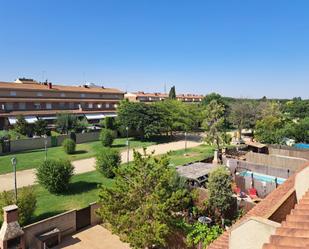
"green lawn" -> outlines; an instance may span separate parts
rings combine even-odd
[[[12,157],[16,157],[18,162],[17,166],[17,170],[23,170],[28,169],[35,168],[44,160],[45,156],[45,149],[39,149],[37,150],[32,150],[21,152],[11,153],[6,155],[0,156],[0,174],[12,172],[11,159]],[[48,158],[65,158],[71,160],[71,161],[81,159],[87,158],[94,157],[97,152],[102,146],[99,140],[94,142],[85,143],[81,144],[77,144],[76,149],[76,153],[72,155],[67,155],[63,150],[62,146],[56,147],[48,148]],[[140,141],[130,137],[130,148],[144,147],[164,142],[170,141],[170,139],[166,137],[160,138],[154,138],[148,141]],[[126,138],[119,138],[114,140],[113,147],[120,150],[125,149],[126,145]]]
[[[34,222],[69,210],[82,208],[88,206],[92,202],[98,201],[98,186],[101,184],[112,186],[114,180],[103,177],[98,171],[94,171],[73,176],[70,185],[68,194],[56,195],[50,193],[39,185],[35,185],[34,189],[37,195],[37,208],[32,222]],[[187,150],[188,156],[184,156],[184,150],[175,151],[170,153],[169,152],[170,162],[176,166],[195,161],[204,159],[212,154],[213,149],[210,146],[202,145]]]

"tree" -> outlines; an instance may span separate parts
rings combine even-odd
[[[17,120],[15,125],[14,126],[14,130],[18,133],[19,133],[23,135],[29,135],[31,130],[31,128],[27,122],[26,121],[24,117],[24,116],[21,115],[17,117]]]
[[[114,172],[116,173],[113,189],[102,185],[99,195],[101,206],[99,213],[104,222],[108,222],[111,226],[113,231],[123,236],[130,243],[133,248],[149,248],[154,246],[164,246],[167,238],[172,233],[172,224],[176,217],[176,213],[182,211],[187,207],[191,200],[191,196],[185,186],[185,181],[179,177],[175,169],[169,165],[169,161],[167,157],[155,158],[151,155],[141,154],[135,151],[134,154],[134,161],[128,165],[121,166]]]
[[[166,124],[164,122],[165,118],[164,113],[158,106],[154,105],[149,105],[144,103],[134,102],[122,101],[118,108],[118,123],[122,125],[123,127],[127,127],[131,130],[135,130],[140,134],[142,138],[148,138],[154,135],[159,135]]]
[[[60,132],[64,134],[68,134],[69,131],[75,131],[78,127],[78,120],[77,116],[69,114],[70,113],[61,113],[57,115],[57,119],[56,124],[57,128]]]
[[[42,162],[37,169],[36,176],[39,183],[40,184],[49,191],[49,192],[58,194],[66,191],[68,188],[70,180],[73,175],[74,169],[70,161],[66,160],[58,159],[49,159],[47,160]]]
[[[223,229],[218,226],[208,226],[203,224],[199,222],[196,222],[190,229],[190,230],[187,236],[187,243],[190,247],[200,245],[198,244],[202,242],[203,248],[205,248],[221,235],[223,233]]]
[[[176,93],[175,86],[172,86],[169,92],[169,99],[176,99]]]
[[[76,144],[74,140],[68,138],[64,140],[62,144],[64,151],[68,154],[74,154],[76,149]]]
[[[114,134],[112,130],[108,129],[102,129],[100,133],[100,140],[103,146],[110,147],[112,146],[114,139]]]
[[[254,136],[256,140],[262,143],[273,144],[277,144],[281,143],[284,136],[282,129],[284,126],[283,120],[275,116],[267,116],[262,119],[257,121],[255,127]]]
[[[213,100],[217,101],[217,103],[223,105],[226,110],[226,104],[223,98],[220,94],[216,93],[212,92],[214,93],[211,93],[205,96],[202,101],[202,104],[206,106],[210,104]]]
[[[103,148],[97,153],[96,158],[96,169],[106,177],[111,178],[115,176],[115,174],[114,172],[116,168],[118,168],[121,162],[121,157],[118,151],[108,148]]]
[[[26,225],[31,219],[32,218],[37,205],[37,200],[35,192],[33,188],[34,187],[29,186],[27,187],[23,187],[19,189],[18,193],[17,204],[15,199],[15,195],[13,191],[5,191],[1,193],[0,194],[0,216],[3,217],[3,207],[10,205],[15,204],[18,206],[19,210],[18,209],[19,215],[18,214],[19,223],[22,225]]]
[[[239,135],[241,139],[241,135],[242,129],[247,128],[247,129],[252,128],[254,127],[257,117],[257,110],[255,106],[254,106],[252,102],[244,101],[237,101],[231,105],[231,109],[230,111],[229,118],[233,125],[237,127],[239,134]]]
[[[114,130],[116,130],[115,118],[113,117],[111,117],[107,116],[107,117],[100,121],[103,121],[101,122],[100,122],[103,127],[107,129]]]
[[[34,124],[34,133],[39,136],[46,135],[48,133],[47,122],[45,120],[41,119],[37,120]]]
[[[205,141],[210,144],[216,145],[217,149],[219,150],[221,145],[226,144],[224,143],[225,131],[224,127],[225,119],[224,115],[225,109],[223,105],[218,103],[216,100],[212,100],[206,107],[204,114],[203,128],[205,129],[206,133]]]
[[[301,100],[301,98],[293,98],[293,100],[286,102],[283,107],[283,112],[287,113],[292,119],[296,119],[298,118],[302,119],[309,116],[309,100]]]
[[[227,217],[227,213],[230,209],[233,203],[233,195],[230,174],[228,170],[227,170],[225,166],[219,166],[214,169],[210,174],[208,181],[207,187],[209,196],[208,195],[207,204],[208,208],[215,214],[215,217],[223,219]]]

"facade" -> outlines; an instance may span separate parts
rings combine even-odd
[[[153,102],[162,101],[168,98],[168,94],[160,93],[149,93],[141,92],[142,91],[139,92],[127,93],[123,96],[130,101],[135,102],[142,102],[149,103]],[[198,103],[202,101],[203,97],[202,95],[188,94],[180,94],[176,96],[176,99],[183,102],[192,103]]]
[[[115,116],[118,103],[123,99],[124,93],[117,89],[102,87],[90,84],[79,86],[73,86],[55,85],[50,82],[39,83],[31,79],[19,79],[14,82],[0,82],[0,130],[14,124],[18,115],[23,115],[28,123],[32,123],[39,119],[52,120],[56,119],[57,113],[65,112],[77,115],[84,116],[89,120],[98,120],[108,116]]]

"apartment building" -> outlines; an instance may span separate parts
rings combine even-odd
[[[90,84],[80,86],[56,85],[50,82],[41,83],[30,79],[21,78],[13,82],[0,82],[0,129],[10,126],[15,124],[17,116],[23,115],[28,123],[34,123],[37,119],[51,120],[55,120],[58,113],[64,112],[86,117],[90,121],[99,120],[107,116],[115,116],[118,103],[124,98],[124,93],[117,89],[103,87]]]
[[[162,101],[168,98],[168,94],[160,93],[144,93],[146,92],[138,91],[140,92],[127,93],[123,96],[130,101],[135,102],[144,102],[149,103],[153,102]],[[203,95],[189,94],[180,94],[176,96],[176,99],[183,102],[192,103],[198,103],[202,101],[203,97]]]

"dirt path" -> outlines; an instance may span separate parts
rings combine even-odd
[[[184,139],[179,141],[154,145],[147,147],[147,152],[152,152],[153,150],[155,155],[164,154],[170,151],[184,149],[185,143]],[[35,176],[35,169],[28,169],[30,170],[17,171],[17,183],[18,187],[21,187],[35,184],[36,179]],[[75,174],[79,174],[95,170],[95,158],[90,158],[74,161],[72,163],[75,169]],[[0,192],[7,190],[10,190],[14,188],[14,177],[12,173],[0,175]],[[201,144],[201,142],[195,141],[187,141],[187,148],[195,147]],[[122,162],[127,162],[127,151],[123,151],[121,154]],[[133,150],[129,150],[129,161],[133,160]],[[143,149],[141,148],[136,150],[142,152]]]

